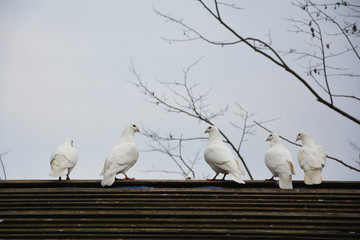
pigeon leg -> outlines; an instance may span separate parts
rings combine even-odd
[[[220,174],[219,173],[215,173],[217,174],[213,177],[215,178],[209,179],[206,180],[208,181],[216,181],[216,177]]]
[[[69,175],[70,174],[65,175],[67,176],[66,179],[66,180],[70,180]]]
[[[58,180],[61,180],[61,178],[60,176]]]
[[[266,181],[275,181],[274,178],[274,176],[270,177],[272,178],[266,179],[264,180]]]
[[[129,177],[125,174],[124,173],[125,177],[125,180],[135,180],[135,178],[131,178]]]
[[[224,182],[225,180],[225,178],[227,174],[224,174],[223,178],[222,179]]]

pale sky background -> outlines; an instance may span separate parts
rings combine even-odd
[[[208,125],[183,115],[169,114],[145,101],[137,89],[126,81],[135,79],[129,70],[132,60],[143,80],[159,94],[169,94],[166,89],[156,83],[155,79],[166,81],[182,80],[182,67],[187,67],[199,58],[204,57],[190,74],[189,81],[200,83],[199,90],[213,89],[209,97],[213,111],[229,103],[232,108],[223,118],[214,121],[234,142],[240,138],[240,131],[233,128],[228,121],[241,121],[232,114],[236,109],[234,102],[239,103],[250,112],[258,112],[254,119],[260,121],[281,117],[276,121],[264,125],[275,132],[294,141],[299,131],[308,131],[330,156],[343,159],[348,163],[359,168],[358,160],[359,154],[348,143],[349,139],[360,147],[360,127],[319,103],[315,99],[302,84],[277,66],[242,45],[223,47],[213,46],[200,41],[170,44],[161,38],[182,38],[182,27],[167,22],[154,12],[153,8],[176,17],[183,18],[185,22],[203,32],[220,40],[230,38],[196,1],[176,1],[154,0],[124,1],[56,0],[52,1],[0,0],[0,153],[9,151],[3,158],[8,179],[50,179],[50,154],[67,136],[74,138],[74,147],[79,151],[79,162],[71,174],[71,179],[100,179],[99,175],[106,157],[120,137],[125,126],[131,123],[142,124],[161,133],[171,132],[186,137],[202,136]],[[286,1],[237,1],[244,10],[225,9],[223,17],[243,35],[266,39],[270,31],[274,47],[286,49],[303,45],[303,40],[287,30],[292,27],[285,17],[303,18],[303,12]],[[256,180],[262,180],[271,176],[264,163],[264,155],[269,145],[265,140],[268,133],[256,127],[256,134],[243,144],[241,153]],[[177,170],[175,164],[166,156],[159,153],[141,152],[139,160],[133,168],[128,171],[128,176],[140,179],[183,179],[182,175],[148,172],[143,171],[154,169]],[[323,173],[323,180],[360,180],[360,173],[350,170],[331,160],[327,160]],[[333,83],[333,88],[359,95],[360,91],[359,79]],[[214,174],[203,158],[195,168],[198,180]],[[202,157],[206,145],[206,141],[184,145],[189,159],[200,149]],[[298,147],[283,143],[292,152],[296,173],[294,180],[303,180],[303,173],[296,158]],[[341,106],[359,118],[360,114],[358,103],[344,101]],[[137,133],[135,139],[140,150],[146,150],[148,139]],[[345,66],[360,69],[358,62],[350,57],[343,60]]]

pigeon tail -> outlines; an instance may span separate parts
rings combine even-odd
[[[306,171],[304,177],[304,183],[307,185],[320,184],[322,183],[322,179],[321,170],[308,170],[310,171]]]
[[[235,182],[239,183],[240,184],[244,184],[246,183],[242,180],[241,175],[241,173],[239,172],[229,172],[229,174]]]
[[[52,168],[49,174],[50,176],[55,177],[59,177],[67,175],[69,172],[68,173],[68,168],[64,168],[54,169]]]
[[[292,182],[292,175],[288,174],[279,174],[279,187],[282,189],[293,189]]]
[[[104,174],[104,177],[101,183],[101,184],[103,187],[106,186],[111,186],[115,181],[116,174],[115,173],[113,174]]]

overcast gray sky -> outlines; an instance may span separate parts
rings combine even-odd
[[[250,112],[257,112],[254,120],[280,119],[264,126],[294,141],[299,131],[307,131],[329,154],[357,167],[359,154],[348,143],[349,139],[360,146],[360,127],[317,102],[304,86],[283,70],[241,45],[225,47],[213,46],[200,41],[170,44],[161,38],[182,38],[182,27],[167,22],[154,12],[153,8],[179,18],[210,36],[224,40],[231,36],[219,27],[196,1],[141,0],[137,1],[54,1],[0,0],[0,153],[9,151],[3,158],[8,179],[52,179],[48,174],[50,170],[49,159],[51,153],[67,136],[72,137],[79,154],[79,161],[71,175],[72,179],[100,179],[99,175],[106,157],[121,136],[124,127],[130,123],[142,123],[149,128],[165,133],[182,134],[186,137],[202,136],[208,125],[182,115],[166,113],[162,110],[145,102],[137,89],[126,81],[135,79],[129,70],[132,60],[143,80],[159,94],[169,94],[164,87],[156,83],[155,79],[166,81],[182,80],[182,67],[187,67],[199,58],[203,57],[190,74],[189,81],[199,83],[199,90],[212,89],[209,98],[214,111],[229,103],[232,110],[222,118],[214,121],[234,142],[240,138],[240,131],[233,128],[228,121],[240,121],[232,112],[236,110],[235,101]],[[232,26],[245,35],[266,39],[270,32],[274,46],[287,49],[303,43],[302,39],[287,31],[292,25],[284,19],[290,17],[305,17],[299,9],[290,5],[290,1],[237,1],[244,10],[224,9],[225,18]],[[181,175],[150,172],[146,170],[157,169],[176,170],[175,164],[167,157],[158,153],[141,152],[137,163],[127,174],[138,179],[184,179]],[[269,133],[256,127],[256,134],[245,142],[241,151],[255,179],[263,179],[271,176],[264,163],[264,155],[270,143],[264,141]],[[324,180],[360,180],[360,175],[329,159],[323,173]],[[345,83],[333,83],[335,88],[345,88],[358,95],[360,91],[359,79]],[[304,178],[296,158],[298,147],[284,143],[293,154],[297,181]],[[196,167],[199,179],[214,173],[202,159]],[[185,145],[190,159],[199,149],[202,155],[207,142]],[[359,104],[343,102],[342,107],[360,117]],[[147,149],[147,139],[138,133],[135,138],[140,150]],[[359,63],[350,58],[343,61],[346,66],[357,67]]]

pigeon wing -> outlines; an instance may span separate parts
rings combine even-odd
[[[291,154],[287,149],[279,147],[270,147],[266,153],[265,156],[265,162],[270,171],[278,174],[281,173],[292,174],[294,171],[291,159]]]
[[[75,166],[78,161],[78,154],[75,148],[68,146],[61,145],[52,153],[50,161],[51,168],[50,175],[53,176],[62,176],[67,174],[71,172],[71,171]]]
[[[298,155],[298,160],[301,167],[304,170],[316,169],[323,168],[325,164],[326,160],[326,154],[323,148],[319,145],[314,145],[303,147],[299,150]]]
[[[236,170],[243,174],[244,174],[243,170],[240,168],[239,164],[231,152],[227,147],[222,144],[212,144],[206,148],[204,155],[204,157],[206,161],[215,171],[215,169],[219,170],[216,172],[226,173]]]
[[[51,166],[62,167],[66,167],[71,168],[69,167],[74,167],[78,161],[78,154],[76,150],[72,147],[62,146],[60,146],[52,153],[50,162]]]
[[[109,155],[105,162],[104,167],[102,174],[104,174],[105,171],[109,171],[113,172],[118,173],[126,171],[135,164],[138,159],[139,155],[139,153],[137,147],[135,143],[122,143],[124,144],[119,144],[115,146],[111,153]]]
[[[316,157],[318,160],[319,164],[323,167],[325,166],[326,160],[326,153],[323,147],[319,145],[316,145],[317,149],[317,152]]]

